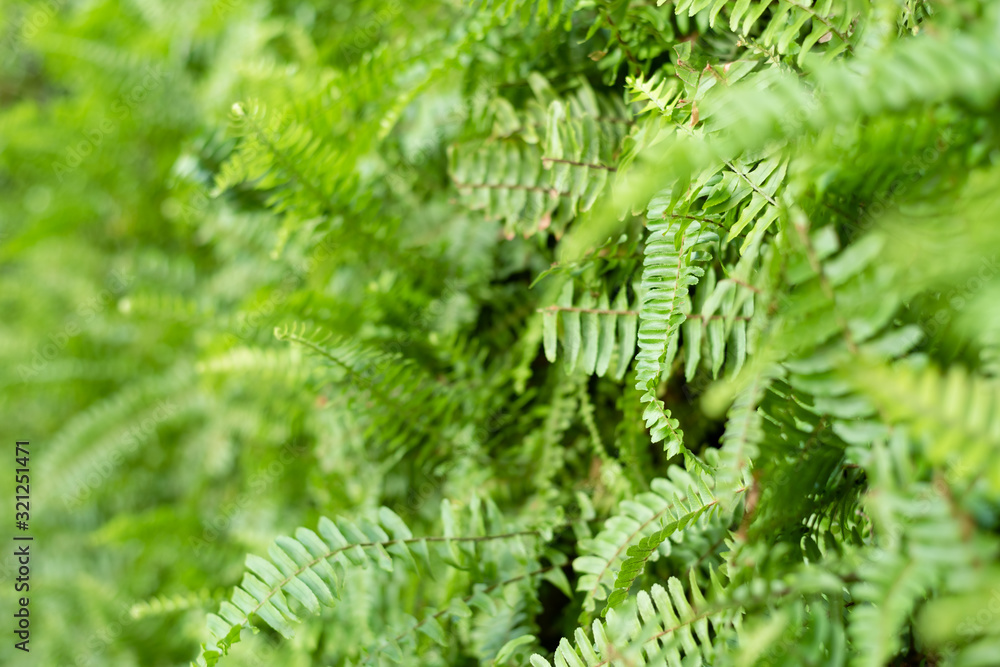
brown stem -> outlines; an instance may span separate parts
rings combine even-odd
[[[639,315],[638,311],[624,310],[619,310],[599,309],[552,305],[544,308],[538,308],[536,312],[555,312],[559,311],[588,313],[610,315],[619,315],[623,316],[630,315]]]
[[[791,0],[783,0],[790,5],[808,13],[815,19],[822,23],[846,45],[849,52],[853,52],[853,48],[850,44],[846,35],[832,25],[827,18],[816,13],[812,8],[801,5]]]
[[[574,312],[621,316],[638,316],[640,312],[631,310],[621,310],[588,308],[569,306],[552,305],[542,308],[537,308],[535,312]],[[695,313],[692,313],[685,316],[690,319],[704,320],[722,320],[749,321],[751,318],[747,316],[739,316],[729,317],[722,315],[713,315],[707,316]]]
[[[516,184],[484,183],[464,183],[457,180],[453,179],[455,186],[460,189],[467,188],[490,189],[522,190],[548,193],[551,196],[568,196],[572,193],[566,192],[562,192],[554,188],[547,188],[538,186]]]
[[[838,325],[841,330],[848,348],[852,354],[858,354],[858,349],[845,319],[838,309],[836,295],[811,242],[806,226],[797,222],[794,226],[798,236],[805,247],[808,260],[812,269],[818,276],[822,290],[833,306]]]
[[[728,167],[748,184],[753,190],[759,194],[769,203],[773,206],[777,207],[778,205],[776,201],[749,178],[749,176],[739,169],[729,161],[725,161],[725,163]]]
[[[721,227],[722,225],[717,221],[708,218],[696,216],[675,214],[664,212],[660,218],[667,219],[665,218],[685,219],[712,224]]]
[[[616,25],[611,18],[610,13],[603,9],[601,10],[616,40],[620,45],[626,57],[629,61],[633,68],[632,75],[637,74],[641,69],[639,63],[632,53],[623,39]]]
[[[708,320],[722,320],[745,321],[749,321],[751,318],[747,316],[737,316],[729,317],[722,315],[715,315],[707,316],[699,314],[689,314],[686,316],[690,319],[698,319],[703,321]]]
[[[593,169],[605,170],[611,172],[616,172],[618,168],[597,163],[589,163],[557,158],[547,157],[542,156],[542,162],[549,162],[562,163],[577,166],[585,167]]]
[[[734,278],[727,278],[723,280],[728,280],[736,284],[744,287],[760,295],[761,290],[750,284],[740,279]]]

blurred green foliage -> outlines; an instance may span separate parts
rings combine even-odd
[[[549,665],[992,665],[1000,653],[998,530],[1000,423],[1000,11],[996,2],[900,0],[543,0],[321,3],[249,0],[43,0],[0,3],[0,402],[6,441],[31,440],[31,654],[17,651],[9,629],[0,650],[4,664],[61,665]],[[0,566],[6,619],[18,566],[6,548]]]

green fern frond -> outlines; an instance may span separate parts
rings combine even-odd
[[[354,667],[601,667],[993,665],[1000,650],[996,590],[1000,590],[1000,316],[1000,3],[987,0],[541,0],[278,2],[131,0],[0,4],[0,361],[0,409],[17,442],[18,530],[45,547],[37,584],[56,613],[31,614],[33,662],[118,665],[243,662]],[[14,644],[0,647],[0,664],[29,646],[23,611]],[[0,579],[18,579],[27,565],[0,555]]]
[[[711,575],[713,602],[708,602],[695,579],[693,569],[690,573],[690,593],[686,594],[680,580],[670,576],[666,588],[655,583],[648,592],[640,591],[634,604],[620,612],[611,611],[606,623],[594,620],[591,639],[582,628],[576,631],[573,643],[563,637],[553,657],[556,667],[586,667],[640,665],[681,664],[683,659],[713,664],[716,641],[730,633],[739,616],[739,605],[725,602],[725,590],[713,571]],[[531,658],[532,667],[552,667],[552,663],[536,653]]]
[[[604,529],[593,538],[580,542],[580,555],[574,562],[574,569],[581,574],[576,589],[586,592],[583,609],[593,611],[596,601],[607,598],[607,608],[613,608],[622,602],[634,580],[658,548],[669,554],[670,544],[664,542],[668,537],[676,536],[697,521],[701,525],[720,514],[719,502],[715,496],[711,477],[699,472],[688,473],[674,466],[670,471],[670,479],[658,478],[651,482],[650,491],[621,502],[617,513],[607,520]],[[744,492],[746,487],[736,489],[735,494]]]
[[[593,295],[585,293],[575,304],[573,298],[573,282],[568,280],[556,304],[543,309],[543,325],[545,353],[548,360],[553,363],[557,357],[557,339],[561,342],[566,360],[567,373],[579,367],[583,372],[603,377],[610,367],[613,358],[618,358],[613,378],[622,379],[634,355],[638,312],[630,309],[625,286],[620,288],[613,304],[609,303],[608,293],[601,293],[595,302]]]
[[[750,323],[755,313],[754,287],[749,288],[736,277],[718,282],[714,269],[707,269],[705,276],[695,290],[691,314],[682,326],[681,332],[684,341],[685,363],[684,370],[685,380],[690,382],[694,379],[703,360],[708,365],[713,379],[718,377],[724,363],[728,362],[727,374],[734,375],[740,372],[750,351]],[[741,261],[749,257],[745,254]]]
[[[860,648],[851,665],[870,666],[883,664],[901,648],[900,631],[918,604],[932,591],[957,585],[962,590],[971,573],[977,570],[983,545],[976,545],[962,538],[963,529],[952,504],[940,484],[915,481],[909,456],[911,449],[909,439],[896,433],[886,446],[878,442],[872,453],[873,489],[866,504],[873,521],[873,545],[858,568],[859,581],[851,587],[852,598],[859,603],[850,610],[848,630],[852,640]]]
[[[487,218],[504,220],[507,237],[545,232],[561,236],[573,218],[590,210],[600,195],[606,191],[610,175],[617,171],[615,163],[628,123],[624,107],[595,94],[585,83],[571,96],[558,99],[542,76],[533,73],[529,79],[537,99],[530,101],[520,113],[503,100],[486,110],[492,114],[491,136],[486,139],[457,143],[449,147],[449,173],[464,202],[472,210],[484,210]],[[486,119],[470,118],[469,123],[487,124]]]
[[[417,449],[421,442],[440,432],[441,425],[447,424],[460,407],[460,403],[450,389],[431,377],[420,367],[399,354],[376,350],[359,342],[336,338],[319,327],[309,334],[307,325],[300,323],[274,329],[276,338],[303,346],[328,362],[332,374],[331,379],[337,380],[347,392],[360,400],[373,402],[381,406],[382,410],[371,414],[371,423],[366,432],[390,451],[402,447],[408,450]],[[408,415],[409,419],[401,420],[399,415]],[[440,443],[430,442],[434,447]]]
[[[204,377],[253,374],[271,381],[278,380],[289,385],[296,386],[310,385],[313,374],[312,369],[303,362],[302,354],[297,350],[293,351],[268,348],[241,347],[232,348],[224,354],[203,360],[196,364],[196,371]]]
[[[641,285],[638,342],[639,351],[636,358],[636,389],[642,393],[641,401],[647,405],[643,416],[653,442],[664,441],[664,449],[669,457],[685,451],[683,436],[676,421],[656,394],[665,370],[669,368],[676,353],[680,328],[690,312],[689,288],[697,283],[705,270],[699,265],[708,257],[707,248],[719,239],[715,233],[704,229],[697,221],[684,226],[677,220],[667,222],[650,222],[644,257],[644,268]]]
[[[450,506],[445,502],[442,513],[445,536],[414,538],[406,524],[388,508],[380,508],[377,522],[362,520],[357,523],[344,519],[332,520],[321,517],[317,533],[300,527],[293,537],[278,538],[268,551],[269,560],[250,554],[246,561],[248,571],[228,602],[222,604],[218,615],[208,615],[207,626],[213,638],[213,646],[206,646],[199,664],[213,665],[239,641],[241,630],[260,623],[266,624],[288,639],[294,635],[294,625],[301,619],[288,603],[286,594],[311,613],[318,614],[322,606],[335,606],[343,586],[349,585],[351,568],[373,565],[391,573],[397,561],[431,575],[445,567],[467,568],[476,555],[468,548],[478,543],[496,540],[512,540],[535,535],[535,531],[517,531],[489,535],[456,535],[457,525]],[[473,527],[481,520],[473,516],[470,523]]]
[[[351,210],[356,181],[351,154],[334,150],[318,138],[308,125],[297,120],[290,109],[276,114],[255,100],[245,104],[234,104],[232,115],[233,129],[240,141],[238,149],[222,166],[216,178],[215,195],[248,182],[254,188],[268,193],[267,203],[279,213],[290,212],[303,219]]]
[[[685,12],[692,16],[699,12],[709,11],[709,25],[714,26],[721,11],[727,9],[729,29],[740,35],[760,34],[755,40],[765,47],[775,47],[778,54],[797,54],[797,61],[800,67],[808,53],[818,44],[828,43],[823,54],[824,59],[829,60],[844,52],[851,52],[854,27],[870,10],[870,4],[856,0],[804,0],[800,2],[789,0],[779,0],[776,7],[769,0],[755,0],[736,3],[734,7],[720,0],[681,0],[673,5],[678,14]],[[801,35],[807,27],[809,32]]]
[[[514,18],[522,25],[536,24],[550,30],[557,28],[560,24],[564,24],[568,27],[572,16],[576,8],[578,0],[476,0],[472,3],[476,13],[491,13],[502,25]]]
[[[697,507],[644,538],[634,545],[630,546],[626,552],[626,559],[622,564],[614,583],[614,589],[608,597],[602,616],[606,616],[608,611],[621,605],[626,599],[634,581],[643,573],[646,563],[652,555],[665,540],[675,533],[682,531],[705,514],[710,518],[720,504],[717,498]],[[746,489],[736,489],[738,493]]]
[[[871,399],[882,417],[890,423],[903,425],[923,447],[925,456],[937,465],[946,467],[952,481],[984,479],[993,493],[1000,492],[1000,466],[995,465],[993,454],[1000,445],[1000,392],[995,382],[974,376],[957,366],[952,366],[945,376],[932,367],[919,368],[901,361],[893,366],[878,365],[856,368],[851,380],[857,390]]]
[[[732,511],[739,487],[746,478],[749,466],[756,459],[759,452],[758,445],[763,440],[762,415],[758,412],[770,379],[762,374],[753,379],[747,388],[739,394],[730,409],[724,432],[721,438],[722,445],[716,475],[717,493],[720,505],[726,511]]]
[[[224,596],[221,591],[215,591],[202,590],[197,592],[192,592],[167,596],[160,596],[133,604],[129,611],[131,617],[137,619],[170,614],[203,608],[212,603],[218,604]]]
[[[93,461],[102,457],[95,457],[93,452],[87,450],[87,445],[97,441],[102,442],[105,448],[115,448],[127,439],[129,429],[141,424],[142,418],[165,406],[164,414],[170,414],[171,410],[180,399],[165,405],[164,400],[179,398],[190,388],[194,375],[190,367],[182,365],[168,373],[128,386],[118,393],[96,402],[81,412],[55,435],[40,462],[40,472],[55,479],[65,477],[79,479],[79,471],[72,466],[81,456]]]

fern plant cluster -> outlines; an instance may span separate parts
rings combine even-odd
[[[1000,665],[1000,20],[1000,4],[983,0],[505,0],[314,3],[300,0],[75,2],[0,5],[0,358],[0,396],[7,438],[34,442],[32,529],[36,536],[31,655],[2,644],[4,665],[576,666]],[[10,591],[18,564],[0,556],[0,575]]]

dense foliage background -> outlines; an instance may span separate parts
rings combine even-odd
[[[5,440],[31,439],[32,652],[14,650],[10,630],[0,648],[3,664],[62,665],[541,665],[1000,665],[1000,194],[1000,4],[983,0],[543,0],[313,3],[295,0],[45,0],[0,3],[0,396]],[[4,619],[15,604],[13,549],[0,556]],[[12,516],[14,451],[2,474]]]

